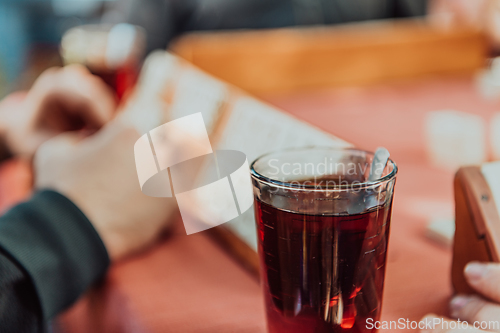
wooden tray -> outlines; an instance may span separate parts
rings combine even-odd
[[[172,44],[171,48],[174,52],[205,71],[256,95],[287,92],[336,86],[354,86],[385,82],[389,80],[413,78],[432,75],[455,74],[471,74],[484,65],[488,50],[486,37],[477,31],[463,30],[443,31],[434,27],[424,20],[413,19],[349,24],[330,27],[294,28],[228,32],[199,32],[185,35]]]

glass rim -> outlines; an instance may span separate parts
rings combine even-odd
[[[263,175],[255,170],[255,164],[264,158],[274,154],[298,151],[303,151],[326,150],[341,152],[357,152],[374,155],[376,154],[370,151],[349,147],[345,148],[322,146],[307,146],[303,147],[287,148],[285,149],[277,150],[263,154],[258,157],[251,163],[250,168],[251,177],[260,182],[265,183],[277,187],[283,187],[289,189],[320,191],[325,191],[325,189],[318,189],[316,185],[308,185],[294,184],[293,182],[281,181],[267,177]],[[373,187],[379,184],[386,183],[392,180],[396,177],[398,170],[397,164],[390,158],[387,163],[392,165],[393,169],[390,173],[378,179],[371,181],[360,182],[348,184],[342,184],[331,186],[333,187],[327,191],[334,191],[352,189],[361,189]]]

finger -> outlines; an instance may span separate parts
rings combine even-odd
[[[88,70],[88,68],[83,65],[79,64],[70,64],[62,68],[67,71],[71,71],[84,75],[88,75],[92,73]]]
[[[464,274],[467,281],[472,288],[487,298],[500,303],[500,264],[496,263],[487,263],[471,262],[465,267]]]
[[[427,16],[431,24],[438,28],[440,28],[444,30],[448,30],[456,25],[457,25],[457,16],[456,12],[453,7],[453,3],[447,0],[435,0],[430,2]]]
[[[428,16],[431,22],[438,27],[441,27],[447,29],[457,26],[471,27],[476,29],[480,28],[484,20],[484,13],[487,9],[489,0],[477,0],[473,1],[465,0],[435,0],[430,3]]]
[[[16,117],[19,117],[19,112],[25,99],[28,93],[24,91],[19,91],[10,94],[0,101],[0,121],[11,124],[16,122]]]
[[[113,92],[100,78],[92,75],[85,69],[80,66],[69,66],[64,68],[52,68],[44,72],[34,84],[27,97],[26,101],[32,113],[32,126],[36,128],[41,126],[56,131],[63,131],[68,129],[66,125],[77,117],[87,126],[93,128],[100,128],[113,117],[116,106],[116,101]]]
[[[494,47],[500,48],[500,0],[491,0],[487,9],[485,13],[486,19],[485,17],[484,23],[487,34],[492,42]]]
[[[450,303],[450,312],[452,317],[472,323],[478,323],[480,328],[482,324],[488,326],[486,328],[491,331],[500,332],[500,306],[489,302],[479,297],[475,296],[460,295],[455,297],[454,297]]]
[[[24,101],[25,97],[26,97],[27,93],[26,91],[18,91],[12,93],[8,95],[0,101],[0,107],[9,107],[13,105],[17,105],[23,101]]]
[[[121,155],[123,150],[130,154],[133,162],[133,148],[135,143],[139,138],[140,136],[136,129],[129,124],[114,119],[94,134],[83,139],[78,143],[79,152],[84,155],[86,154],[93,155],[97,154],[98,152],[103,154],[103,158],[107,158],[112,159],[115,154]]]
[[[464,332],[473,333],[475,332],[480,333],[485,331],[477,329],[463,321],[453,321],[446,318],[441,318],[432,314],[428,315],[421,319],[420,323],[422,328],[420,332],[423,333],[455,333]]]
[[[86,68],[80,65],[74,65],[63,68],[68,78],[67,80],[74,89],[78,89],[82,95],[84,97],[88,100],[91,114],[90,112],[87,116],[94,121],[100,127],[110,120],[113,116],[116,108],[116,99],[114,94],[110,87],[100,78],[91,74]],[[82,78],[79,80],[76,78]]]
[[[90,74],[77,67],[63,69],[61,75],[53,79],[57,81],[51,90],[46,92],[43,103],[38,104],[42,106],[37,114],[46,116],[55,109],[47,108],[51,104],[61,110],[59,117],[60,121],[68,120],[70,124],[72,119],[76,123],[81,122],[85,127],[96,128],[100,128],[113,117],[116,106],[115,98],[111,90],[101,79]],[[59,119],[52,119],[53,122]],[[54,128],[59,129],[55,125]]]

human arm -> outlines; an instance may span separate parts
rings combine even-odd
[[[43,332],[44,325],[58,313],[70,305],[95,282],[104,276],[109,264],[108,254],[99,236],[86,216],[68,199],[59,193],[51,191],[42,191],[35,194],[30,200],[11,209],[0,218],[0,326],[3,332]]]

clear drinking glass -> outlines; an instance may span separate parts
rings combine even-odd
[[[251,169],[255,200],[255,212],[258,236],[258,246],[261,268],[261,280],[264,292],[269,333],[372,332],[370,321],[378,321],[380,316],[393,193],[397,170],[396,164],[391,160],[384,166],[373,166],[384,169],[380,179],[368,181],[374,154],[356,149],[306,148],[282,151],[265,155],[252,162]]]
[[[86,66],[93,74],[98,76],[114,90],[118,99],[122,98],[126,92],[134,86],[137,80],[143,55],[146,47],[146,35],[144,30],[140,27],[122,23],[117,25],[95,24],[83,25],[70,29],[63,35],[60,50],[65,65],[72,64],[80,64]]]

